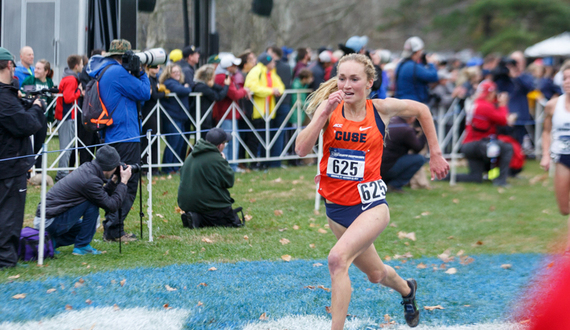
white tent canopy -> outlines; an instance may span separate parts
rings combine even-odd
[[[542,41],[534,45],[527,48],[524,53],[526,57],[540,57],[563,56],[570,56],[570,32],[565,32],[561,34]]]

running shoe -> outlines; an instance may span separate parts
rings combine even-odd
[[[402,305],[404,306],[404,310],[405,318],[407,325],[411,327],[416,327],[419,323],[420,312],[417,307],[415,299],[416,295],[417,287],[417,282],[413,279],[409,279],[405,281],[407,281],[408,285],[411,289],[411,293],[407,297],[403,297]]]
[[[89,243],[87,246],[82,247],[78,248],[74,248],[72,254],[75,255],[84,255],[91,254],[96,255],[101,254],[101,252],[92,247]]]

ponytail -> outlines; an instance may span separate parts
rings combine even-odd
[[[338,90],[337,81],[337,77],[335,76],[327,81],[320,84],[319,88],[315,91],[310,94],[307,99],[308,105],[306,111],[307,115],[311,117],[318,107],[320,103],[328,99],[331,94]]]
[[[54,72],[51,68],[50,62],[44,59],[41,59],[41,60],[37,62],[39,62],[43,64],[44,65],[44,69],[46,72],[46,78],[52,79],[54,74]]]

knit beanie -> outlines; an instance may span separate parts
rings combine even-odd
[[[264,65],[268,65],[273,59],[267,52],[263,52],[258,56],[257,61],[263,64]]]
[[[103,171],[110,171],[118,167],[120,163],[120,157],[118,153],[115,148],[110,146],[106,145],[97,150],[96,154],[96,158],[97,159],[93,160],[99,164]]]

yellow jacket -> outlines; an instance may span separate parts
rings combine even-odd
[[[263,118],[272,113],[276,103],[273,94],[273,88],[277,88],[283,94],[285,87],[281,79],[277,74],[275,69],[271,70],[270,74],[272,82],[272,87],[267,87],[267,68],[263,63],[259,63],[249,71],[245,80],[244,86],[250,89],[253,93],[253,98],[254,106],[252,118],[257,119]],[[273,113],[272,118],[275,118],[276,113]]]

